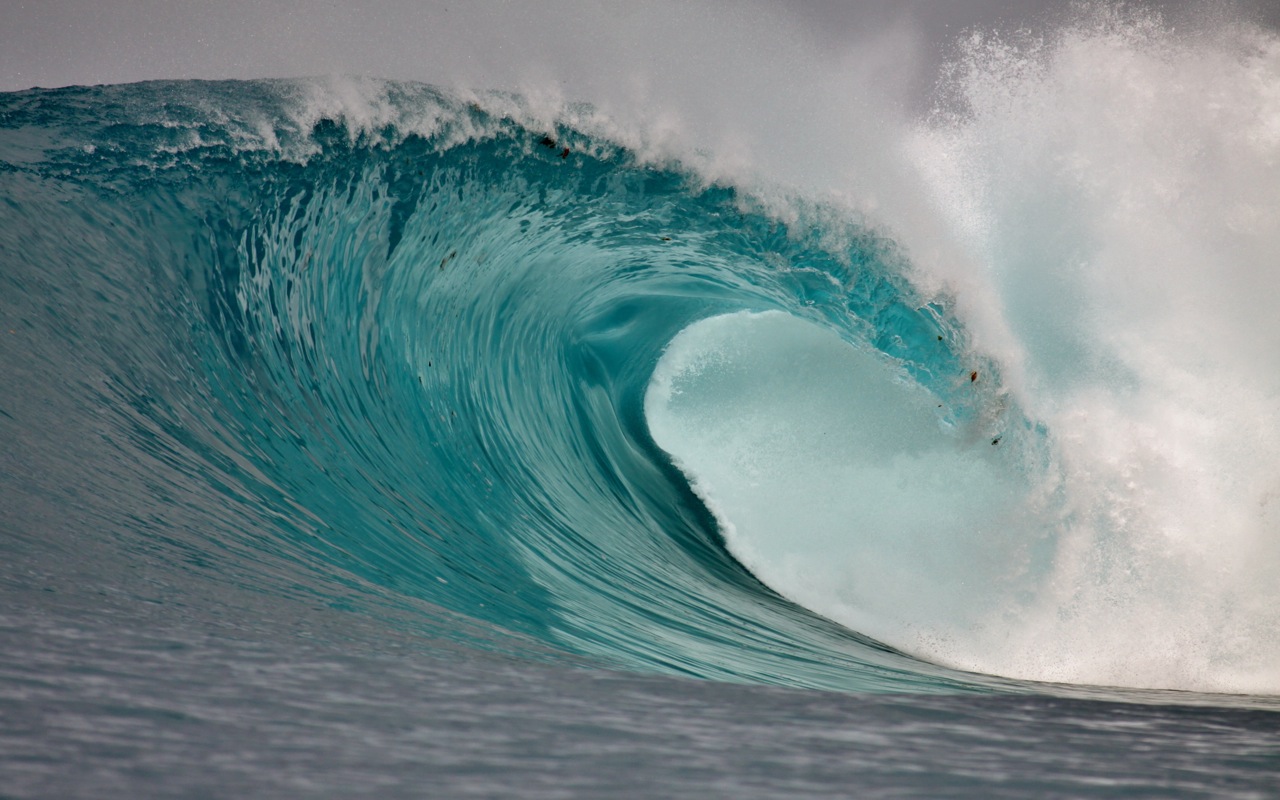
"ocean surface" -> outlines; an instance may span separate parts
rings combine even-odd
[[[776,183],[620,125],[594,107],[372,79],[180,81],[19,91],[0,95],[0,797],[1067,797],[1274,797],[1280,790],[1280,363],[1280,42],[1253,28],[1182,40],[1157,24],[1110,19],[1066,31],[1051,43],[972,38],[951,70],[939,108],[894,140],[913,176],[873,203]]]

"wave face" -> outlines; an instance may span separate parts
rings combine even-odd
[[[35,376],[35,396],[73,392],[110,447],[109,464],[75,476],[85,494],[114,497],[114,514],[133,519],[139,492],[199,515],[198,526],[157,521],[121,531],[126,550],[175,549],[225,581],[247,570],[264,592],[312,592],[349,606],[420,601],[556,650],[635,669],[804,686],[934,689],[974,682],[914,660],[795,606],[761,584],[723,549],[715,523],[649,434],[642,401],[651,375],[668,341],[700,318],[747,309],[780,309],[902,352],[946,329],[937,312],[920,304],[895,276],[889,244],[851,228],[847,247],[834,252],[818,243],[824,229],[799,238],[730,189],[698,188],[688,174],[641,165],[628,151],[569,132],[533,130],[419,86],[390,87],[401,117],[432,121],[422,135],[405,122],[367,130],[338,115],[313,117],[312,84],[162,84],[17,93],[6,97],[5,303],[48,339],[31,361],[59,377]],[[928,368],[955,371],[948,349],[930,344]],[[127,492],[101,473],[143,472]],[[276,572],[296,575],[282,588]]]
[[[955,259],[912,258],[911,227],[878,228],[832,201],[765,195],[621,144],[572,107],[542,118],[508,96],[462,99],[422,85],[378,83],[347,90],[310,82],[176,83],[18,92],[0,97],[0,244],[9,382],[1,412],[15,438],[51,418],[75,432],[44,475],[8,471],[11,490],[72,484],[101,525],[101,543],[168,571],[370,614],[410,608],[414,622],[489,648],[704,678],[847,690],[1027,689],[1021,680],[1270,694],[1280,690],[1274,510],[1275,351],[1263,290],[1274,285],[1275,201],[1273,122],[1241,132],[1217,117],[1139,161],[1153,130],[1231,81],[1134,116],[1130,140],[1087,141],[1087,106],[1100,86],[1079,63],[1133,89],[1177,66],[1149,42],[1080,30],[1041,50],[973,40],[954,78],[968,112],[942,115],[905,138],[926,177],[918,203],[952,224]],[[1275,43],[1234,67],[1271,85]],[[1237,173],[1257,195],[1221,207]]]

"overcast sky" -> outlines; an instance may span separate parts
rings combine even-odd
[[[0,0],[0,90],[169,78],[239,78],[357,74],[489,87],[518,87],[529,73],[568,81],[592,75],[614,78],[640,72],[655,62],[673,59],[705,38],[724,36],[728,46],[769,50],[765,32],[773,31],[831,55],[888,33],[917,82],[927,80],[954,34],[967,27],[1024,26],[1068,4],[1041,0],[807,0],[725,0],[717,3],[595,2],[452,0],[157,0]],[[1256,18],[1274,26],[1280,23],[1280,2],[1244,0]],[[1149,0],[1136,4],[1157,6],[1176,15],[1189,4],[1172,0]]]

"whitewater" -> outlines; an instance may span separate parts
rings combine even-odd
[[[7,796],[772,796],[814,794],[1016,797],[1100,794],[1266,796],[1280,778],[1276,712],[1280,673],[1280,323],[1280,35],[1223,8],[1177,23],[1152,11],[1090,5],[1023,29],[965,29],[953,34],[924,99],[903,100],[914,77],[892,68],[909,35],[896,29],[851,51],[793,48],[797,30],[697,7],[650,76],[623,81],[603,67],[571,87],[540,73],[513,89],[362,76],[148,81],[0,93],[0,771]],[[599,33],[577,53],[603,65],[615,30],[586,9],[566,29]],[[676,97],[671,83],[702,60],[734,66],[707,84]],[[658,34],[666,24],[642,12],[626,28]]]

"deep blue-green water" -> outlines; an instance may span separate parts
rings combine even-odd
[[[381,84],[385,114],[371,119],[318,107],[313,82],[168,83],[15,92],[0,97],[0,796],[459,796],[1271,796],[1280,780],[1272,595],[1249,596],[1252,573],[1208,604],[1209,578],[1193,583],[1185,609],[1166,602],[1180,573],[1148,558],[1128,519],[1109,518],[1079,466],[1079,427],[1062,434],[1034,363],[1025,393],[956,294],[923,289],[905,245],[867,219],[801,196],[776,201],[564,123],[543,125],[421,85]],[[1097,570],[1079,566],[1088,543],[1105,556]],[[1247,551],[1274,570],[1271,545]]]

